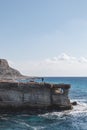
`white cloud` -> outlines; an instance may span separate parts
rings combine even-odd
[[[83,63],[83,62],[87,63],[87,58],[83,57],[80,57],[79,62]]]
[[[15,68],[19,70],[23,73],[21,74],[25,74],[31,76],[87,76],[87,59],[85,57],[81,57],[79,58],[68,55],[65,53],[62,54],[57,57],[55,57],[47,59],[40,61],[26,61],[19,63],[15,63],[18,65],[14,65],[17,67]]]
[[[65,53],[62,53],[59,57],[58,55],[58,60],[70,60],[70,56]]]
[[[79,60],[77,58],[66,54],[67,53],[63,53],[61,54],[57,57],[49,58],[51,59],[46,59],[46,61],[51,62],[58,62],[62,61],[69,62],[75,62]]]

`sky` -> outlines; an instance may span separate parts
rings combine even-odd
[[[3,59],[7,59],[11,67],[13,67],[17,69],[23,74],[31,76],[87,76],[87,0],[0,0],[0,58]]]

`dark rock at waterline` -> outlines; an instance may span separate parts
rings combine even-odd
[[[70,104],[74,105],[77,105],[77,102],[75,101]]]

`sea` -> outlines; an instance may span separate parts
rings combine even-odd
[[[44,82],[53,83],[66,83],[71,85],[71,87],[69,93],[69,97],[71,101],[71,102],[76,101],[78,105],[75,106],[74,105],[72,110],[67,110],[60,112],[55,112],[57,111],[52,112],[48,112],[44,114],[33,115],[16,113],[12,114],[8,114],[4,113],[5,114],[0,114],[0,130],[87,130],[87,77],[44,77]],[[42,82],[40,80],[40,78],[38,82]]]

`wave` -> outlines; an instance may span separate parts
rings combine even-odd
[[[67,116],[71,116],[69,115],[74,116],[81,116],[79,115],[83,114],[87,115],[87,103],[85,103],[85,101],[87,100],[83,99],[78,100],[80,99],[76,100],[72,100],[72,101],[76,101],[77,103],[77,105],[72,107],[74,108],[71,110],[64,111],[60,112],[55,112],[47,113],[42,115],[38,115],[40,116],[51,119],[56,119],[60,117],[62,119],[63,119]],[[83,102],[83,101],[84,101],[84,102]]]
[[[0,116],[0,120],[4,121],[3,122],[3,129],[5,125],[5,122],[7,125],[7,122],[11,124],[10,126],[13,130],[13,128],[17,128],[27,130],[25,129],[36,130],[40,130],[48,128],[51,128],[52,126],[56,127],[57,126],[61,126],[62,128],[65,123],[65,126],[67,121],[67,124],[69,124],[68,122],[72,121],[71,122],[73,127],[78,127],[78,128],[82,126],[79,126],[79,121],[80,123],[84,123],[84,121],[82,122],[83,119],[85,119],[85,123],[86,122],[87,114],[87,104],[85,99],[75,99],[70,101],[76,101],[77,103],[77,105],[72,107],[74,108],[71,110],[64,111],[60,112],[52,112],[44,114],[40,114],[36,116],[31,116],[27,114],[15,115],[16,116],[2,115]],[[85,118],[83,118],[84,116]],[[62,122],[62,126],[61,124]]]
[[[80,102],[87,102],[87,100],[85,99],[71,99],[71,102],[75,102],[73,101]]]

